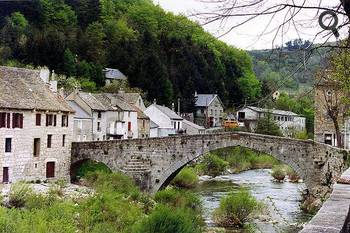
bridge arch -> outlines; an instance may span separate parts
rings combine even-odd
[[[105,163],[108,166],[114,171],[122,171],[138,180],[142,187],[147,191],[151,193],[157,192],[169,179],[190,162],[211,151],[222,148],[240,146],[271,155],[277,159],[291,166],[303,179],[311,195],[316,197],[323,196],[331,190],[331,186],[334,180],[345,170],[346,166],[345,162],[348,158],[348,152],[340,149],[321,144],[308,140],[306,141],[280,137],[271,136],[240,132],[223,133],[187,136],[177,136],[173,137],[141,139],[72,143],[72,163],[79,160],[88,158]]]

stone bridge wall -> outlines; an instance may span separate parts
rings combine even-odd
[[[153,193],[157,191],[168,183],[184,166],[206,153],[220,148],[240,146],[252,149],[269,154],[281,161],[289,165],[303,178],[311,194],[316,197],[322,197],[330,190],[332,182],[345,170],[345,161],[348,155],[346,151],[311,141],[298,140],[287,138],[253,134],[249,133],[238,132],[236,133],[224,133],[201,135],[126,140],[87,142],[72,143],[72,163],[87,159],[103,162],[114,171],[121,171],[133,177],[142,188]]]

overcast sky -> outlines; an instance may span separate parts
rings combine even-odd
[[[306,11],[302,11],[297,18],[296,25],[298,32],[294,28],[292,24],[289,28],[289,30],[285,29],[288,32],[280,33],[275,39],[276,30],[274,30],[283,20],[286,14],[285,11],[275,17],[273,21],[269,24],[270,18],[268,17],[260,17],[235,29],[228,34],[219,38],[222,40],[231,45],[233,45],[239,48],[250,50],[255,49],[269,49],[275,46],[279,46],[292,39],[298,38],[307,39],[313,41],[318,32],[322,31],[318,23],[316,12],[308,10]],[[203,3],[198,0],[154,0],[155,3],[160,5],[163,9],[179,14],[183,14],[189,16],[194,13],[199,13],[216,11],[215,10],[216,5],[212,3]],[[204,26],[205,29],[217,37],[222,36],[228,29],[242,20],[242,18],[230,18],[223,26],[216,23]],[[323,0],[322,2],[323,6],[334,6],[335,2],[334,0]],[[316,38],[315,42],[325,42],[325,32]],[[268,24],[271,26],[263,33],[267,35],[257,36],[262,33]],[[282,2],[279,0],[268,0],[269,4],[275,2]],[[316,0],[312,0],[310,4],[315,4]],[[335,41],[334,36],[329,41]],[[194,20],[198,21],[198,19],[192,18]]]

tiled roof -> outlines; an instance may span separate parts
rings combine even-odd
[[[267,112],[271,112],[273,114],[280,115],[297,116],[299,115],[295,113],[294,112],[281,110],[271,109],[260,108],[251,106],[247,106],[247,108],[249,108],[253,110],[253,111],[266,113]]]
[[[195,106],[200,107],[206,107],[210,105],[210,104],[217,95],[215,94],[198,94],[196,97],[196,101]]]
[[[127,101],[122,98],[117,95],[119,94],[103,93],[102,95],[110,100],[108,101],[114,106],[112,107],[116,107],[124,111],[135,111],[134,107],[130,105]]]
[[[75,110],[75,114],[74,117],[81,119],[92,119],[92,117],[84,110],[74,101],[67,101],[68,103],[71,107],[71,108]]]
[[[150,119],[142,110],[135,106],[133,106],[134,109],[137,113],[137,118],[142,119],[148,119],[149,120]]]
[[[140,95],[139,93],[118,93],[117,95],[126,100],[129,104],[133,104],[137,103],[138,99]]]
[[[185,119],[183,121],[184,126],[185,125],[187,125],[193,128],[200,130],[205,130],[205,128],[196,124]]]
[[[0,108],[17,109],[25,109],[32,110],[32,109],[53,111],[74,112],[74,111],[63,98],[49,90],[49,87],[40,79],[40,70],[34,70],[19,68],[6,67],[0,66]]]
[[[159,124],[158,126],[155,122],[154,123],[151,119],[150,124],[150,128],[159,128]]]
[[[113,109],[109,104],[103,103],[104,101],[101,102],[99,94],[89,93],[83,92],[79,92],[79,95],[90,108],[94,110],[100,111],[104,111],[113,110]]]
[[[183,120],[183,118],[182,117],[178,115],[173,111],[167,107],[158,105],[156,104],[152,104],[171,119],[176,120]]]

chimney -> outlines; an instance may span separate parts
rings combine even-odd
[[[40,77],[44,83],[49,83],[50,72],[49,69],[45,68],[44,68],[40,70]]]
[[[65,96],[64,88],[62,88],[64,87],[60,88],[58,94],[64,98]]]
[[[172,111],[175,112],[175,105],[176,104],[172,103]]]
[[[153,101],[153,104],[156,104],[157,103],[155,98]]]
[[[197,90],[196,92],[195,90],[194,97],[198,97]]]

